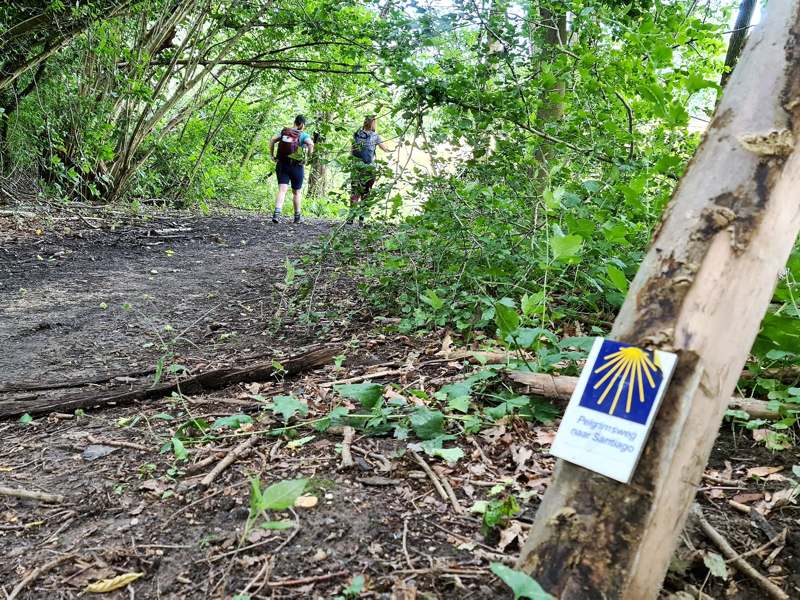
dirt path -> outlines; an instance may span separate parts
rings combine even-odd
[[[171,352],[177,362],[201,365],[231,353],[266,354],[283,349],[269,333],[274,329],[287,257],[295,260],[303,245],[329,232],[330,224],[314,221],[302,226],[278,225],[254,217],[159,220],[148,227],[127,228],[120,231],[85,231],[82,237],[49,234],[5,240],[0,254],[0,346],[8,350],[0,355],[0,383],[55,382],[107,374],[152,370],[160,355]]]

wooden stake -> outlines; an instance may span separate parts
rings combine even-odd
[[[771,1],[763,21],[752,33],[703,142],[676,190],[611,332],[614,339],[678,353],[678,364],[631,484],[627,486],[560,460],[517,564],[560,600],[595,598],[641,600],[656,598],[736,382],[772,295],[778,273],[783,268],[800,229],[800,157],[795,141],[800,132],[800,0]]]

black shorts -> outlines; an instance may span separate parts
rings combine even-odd
[[[278,161],[276,164],[276,174],[279,184],[291,184],[292,190],[301,190],[304,178],[304,167],[302,163],[291,161]]]

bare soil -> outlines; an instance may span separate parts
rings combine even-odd
[[[435,492],[431,480],[400,440],[357,435],[352,444],[353,467],[341,468],[342,431],[302,427],[280,436],[265,435],[282,424],[260,399],[291,393],[308,405],[308,419],[323,417],[337,401],[327,383],[389,370],[403,372],[374,379],[432,391],[470,370],[465,364],[434,360],[441,340],[391,334],[359,306],[353,285],[344,280],[320,289],[311,307],[286,280],[286,258],[296,262],[310,243],[333,231],[327,222],[277,226],[253,216],[192,217],[178,214],[150,222],[121,223],[115,230],[87,228],[73,219],[67,232],[61,224],[0,222],[0,388],[0,401],[38,400],[84,391],[131,389],[152,384],[158,363],[185,367],[159,374],[163,378],[185,377],[217,367],[285,357],[325,344],[340,349],[345,360],[294,377],[242,384],[208,394],[172,396],[134,404],[36,416],[29,424],[10,419],[0,423],[0,486],[64,495],[58,504],[0,495],[0,588],[8,594],[23,582],[18,598],[76,598],[89,583],[127,573],[143,573],[142,577],[107,598],[132,598],[332,598],[343,594],[355,576],[365,576],[364,598],[513,598],[488,569],[491,562],[512,563],[548,482],[554,461],[547,451],[556,426],[507,419],[478,434],[454,441],[466,454],[454,467],[432,458],[425,459],[440,480],[451,483],[460,511]],[[709,520],[740,553],[759,547],[785,529],[786,537],[747,559],[793,597],[800,597],[800,515],[795,504],[773,507],[757,521],[731,507],[730,499],[755,508],[789,486],[792,466],[800,463],[796,449],[771,454],[747,432],[724,425],[709,466],[709,475],[736,485],[704,481],[697,497]],[[662,597],[699,590],[714,598],[765,598],[753,582],[731,569],[727,579],[711,576],[703,558],[718,550],[693,526],[688,527]],[[257,476],[262,485],[304,477],[317,505],[272,513],[273,520],[290,519],[296,526],[282,530],[247,527],[251,484]],[[479,517],[467,510],[500,482],[520,500],[522,511],[503,533],[483,534]],[[254,421],[244,429],[225,428],[187,439],[188,460],[178,460],[170,443],[178,427],[195,419],[210,421],[234,414],[248,414]],[[255,435],[251,451],[235,461],[207,487],[200,482],[233,447]],[[783,469],[762,477],[748,476],[748,469],[765,466]]]

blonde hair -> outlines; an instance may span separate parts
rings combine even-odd
[[[365,117],[362,129],[371,131],[375,131],[375,126],[376,116],[372,115],[369,115]]]

